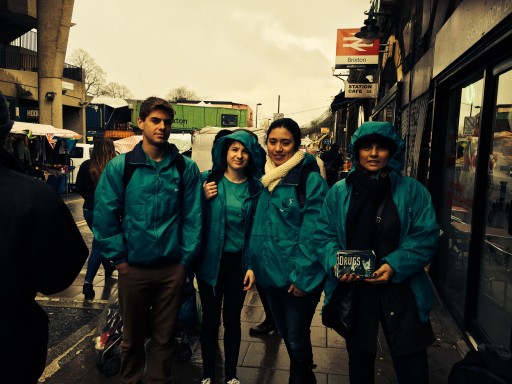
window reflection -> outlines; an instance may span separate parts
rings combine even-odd
[[[480,278],[480,285],[477,310],[477,318],[493,343],[507,345],[511,336],[510,324],[512,323],[512,262],[511,258],[512,254],[512,163],[512,70],[498,76],[498,88],[493,129],[493,140],[489,156],[487,196],[486,229],[482,252]]]
[[[454,99],[458,101],[456,117],[447,133],[447,142],[445,162],[444,190],[446,195],[445,210],[451,213],[443,224],[444,238],[444,246],[441,251],[441,262],[442,266],[438,272],[442,280],[442,287],[459,322],[463,323],[466,288],[472,213],[473,207],[478,144],[480,133],[480,104],[482,99],[483,85],[483,79],[479,80],[455,91]]]

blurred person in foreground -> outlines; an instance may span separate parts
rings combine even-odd
[[[83,162],[79,169],[76,181],[76,191],[84,198],[83,209],[83,215],[91,231],[94,215],[94,194],[101,174],[109,161],[116,156],[116,153],[113,141],[109,138],[100,137],[94,139],[91,158]],[[102,257],[97,240],[93,238],[90,256],[87,265],[87,269],[83,286],[83,292],[85,299],[93,299],[95,295],[93,287],[93,282],[100,265],[103,264],[105,273],[105,277],[111,277],[113,272],[114,268],[110,261]]]
[[[241,337],[241,325],[240,318],[246,293],[254,285],[254,274],[245,252],[259,193],[262,187],[260,180],[265,156],[265,152],[258,142],[257,136],[244,130],[239,130],[216,140],[212,152],[213,170],[203,172],[205,202],[205,215],[204,242],[196,271],[202,306],[201,348],[203,363],[203,377],[202,384],[215,384],[215,369],[221,313],[224,325],[225,383],[230,384],[240,384],[236,376]]]
[[[43,372],[46,364],[48,337],[48,315],[35,301],[37,291],[46,295],[58,293],[71,285],[80,271],[88,255],[88,250],[71,214],[61,198],[50,185],[24,174],[17,161],[3,149],[3,141],[13,125],[4,96],[0,92],[0,198],[2,202],[0,206],[0,290],[5,293],[0,318],[0,331],[2,335],[2,341],[0,345],[0,369],[2,382],[30,384],[36,383]]]
[[[425,269],[436,252],[439,236],[439,228],[429,192],[423,185],[413,178],[402,176],[404,149],[404,141],[389,122],[367,122],[362,124],[354,134],[348,149],[354,165],[347,177],[333,186],[327,194],[313,239],[318,251],[318,255],[330,277],[325,285],[325,304],[329,301],[338,284],[356,284],[352,312],[353,328],[349,331],[346,342],[349,359],[349,369],[350,383],[373,384],[379,322],[382,327],[392,358],[398,383],[428,383],[429,372],[426,348],[435,341],[429,318],[432,302],[431,285]],[[376,255],[376,269],[371,278],[362,279],[354,274],[345,274],[338,280],[333,274],[337,250],[373,250]]]
[[[338,181],[338,176],[344,162],[342,154],[340,152],[340,147],[337,143],[333,143],[328,151],[323,152],[320,157],[324,164],[327,182],[330,188]]]
[[[322,291],[325,274],[310,240],[316,226],[323,200],[328,188],[327,184],[320,174],[318,165],[315,157],[300,150],[301,132],[297,123],[288,117],[274,121],[267,130],[266,144],[268,153],[265,168],[265,174],[262,178],[263,189],[258,200],[249,246],[249,257],[257,281],[266,291],[268,300],[278,331],[283,337],[290,359],[290,384],[312,384],[316,382],[310,333],[311,322]]]
[[[121,383],[137,383],[142,380],[146,368],[145,380],[149,383],[171,383],[173,332],[180,307],[183,285],[186,279],[187,270],[198,254],[201,237],[202,209],[202,187],[198,167],[192,160],[181,155],[175,145],[168,142],[175,111],[171,105],[161,98],[150,97],[142,103],[137,124],[142,131],[143,140],[130,152],[117,156],[108,163],[101,176],[95,194],[93,232],[100,245],[103,256],[113,262],[118,273],[118,288],[120,308],[123,319],[123,338],[121,344]],[[151,340],[146,360],[145,342],[148,332]],[[128,181],[126,175],[132,172],[131,177]]]

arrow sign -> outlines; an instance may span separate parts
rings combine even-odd
[[[375,40],[373,44],[367,44],[355,36],[359,29],[338,29],[337,32],[336,58],[335,67],[337,69],[347,69],[358,68],[363,69],[378,65],[379,43],[379,39]]]

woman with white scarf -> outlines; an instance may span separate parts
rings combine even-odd
[[[328,188],[327,184],[320,174],[315,156],[300,151],[301,133],[298,125],[293,119],[283,118],[273,122],[268,129],[266,141],[268,155],[262,180],[263,187],[256,210],[248,252],[258,284],[265,288],[272,313],[279,333],[283,336],[291,362],[289,384],[316,384],[310,335],[311,322],[322,291],[326,274],[318,260],[310,241]]]

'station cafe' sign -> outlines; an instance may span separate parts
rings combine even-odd
[[[376,98],[378,91],[378,83],[351,83],[345,82],[345,98]]]

